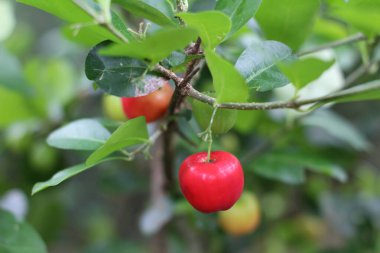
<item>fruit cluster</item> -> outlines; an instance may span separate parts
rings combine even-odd
[[[179,182],[182,193],[191,205],[197,210],[204,213],[209,213],[218,212],[219,223],[226,232],[232,235],[242,235],[251,232],[258,226],[260,219],[260,213],[258,203],[254,195],[248,192],[243,193],[244,183],[244,175],[242,167],[239,161],[235,156],[228,152],[222,151],[213,151],[209,157],[207,152],[202,152],[191,155],[184,160],[179,170]],[[168,109],[173,94],[173,90],[168,82],[165,82],[163,86],[157,90],[145,96],[126,98],[121,98],[109,95],[105,96],[103,102],[104,112],[111,118],[120,121],[137,117],[142,116],[146,118],[147,123],[153,122],[163,117]],[[212,134],[222,134],[228,132],[233,126],[236,120],[236,112],[229,110],[219,110],[215,114],[211,128]],[[214,109],[210,106],[195,100],[191,101],[194,118],[202,129],[207,129]]]

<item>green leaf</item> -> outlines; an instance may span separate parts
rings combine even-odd
[[[17,221],[13,215],[5,211],[0,209],[0,229],[1,233],[0,240],[0,252],[5,253],[47,253],[47,249],[39,234],[27,223]]]
[[[0,128],[5,127],[15,122],[30,119],[34,117],[35,115],[27,99],[23,95],[19,93],[0,86],[0,108],[2,108],[0,111]]]
[[[246,24],[255,14],[259,7],[262,1],[260,0],[233,0],[235,1],[227,0],[217,0],[216,4],[215,9],[223,12],[231,18],[232,22],[232,27],[229,35],[231,36],[233,34]]]
[[[172,8],[168,2],[164,1],[153,1],[131,0],[114,0],[113,2],[119,4],[134,15],[145,18],[159,25],[164,26],[171,26],[176,24],[173,19],[174,15]]]
[[[281,71],[287,76],[291,83],[295,86],[297,90],[301,89],[308,84],[313,81],[317,79],[327,70],[333,65],[335,61],[333,60],[327,62],[316,58],[307,58],[305,59],[301,59],[297,61],[290,63],[279,63],[278,65]]]
[[[127,57],[110,57],[97,54],[99,50],[104,47],[107,43],[101,43],[92,49],[87,56],[85,64],[85,72],[88,79],[96,82],[99,87],[107,93],[121,97],[133,97],[138,94],[144,93],[147,83],[144,75],[147,71],[148,66],[143,62],[139,60]]]
[[[111,157],[109,158],[100,160],[90,165],[84,164],[84,163],[73,166],[60,171],[55,174],[48,180],[43,182],[39,182],[34,185],[32,189],[32,195],[33,195],[45,189],[50,187],[55,186],[72,177],[93,167],[101,163],[108,161],[120,159],[125,159],[121,157]]]
[[[278,152],[267,153],[261,156],[256,159],[251,166],[252,170],[262,176],[272,179],[281,181],[290,184],[299,184],[305,182],[305,169],[324,174],[332,177],[342,182],[346,181],[347,176],[342,169],[331,162],[313,154],[297,151],[284,151]]]
[[[120,39],[112,33],[106,28],[99,25],[95,23],[91,24],[91,23],[87,24],[76,23],[70,24],[63,27],[63,33],[69,40],[89,46],[93,46],[101,42],[106,40],[110,40],[116,42],[123,43]],[[134,41],[135,39],[133,35],[128,31],[128,28],[121,17],[112,11],[111,16],[112,25],[123,35],[130,41]]]
[[[284,43],[294,50],[298,50],[307,38],[311,31],[316,16],[320,6],[320,0],[310,0],[306,1],[302,0],[284,0],[280,1],[276,0],[265,0],[261,5],[256,17],[257,20],[265,35],[266,39],[279,41]]]
[[[86,161],[86,165],[91,165],[95,164],[102,159],[114,152],[134,145],[148,142],[149,137],[147,129],[146,122],[144,117],[140,117],[129,120],[118,128],[111,136],[106,142],[105,144],[100,147],[94,152],[90,156]]]
[[[342,143],[347,144],[359,151],[364,151],[370,149],[371,145],[361,132],[356,129],[351,123],[337,114],[327,110],[319,110],[303,118],[302,119],[302,124],[308,126],[312,126],[320,128],[326,131],[329,135],[337,140],[341,141]]]
[[[359,1],[351,1],[347,3],[340,3],[336,1],[330,1],[331,5],[330,11],[331,15],[337,16],[339,18],[343,20],[353,27],[361,31],[370,37],[374,37],[376,34],[380,33],[380,28],[377,22],[373,22],[380,20],[380,1],[374,0],[363,0]]]
[[[128,56],[133,58],[137,58],[143,60],[148,60],[152,66],[157,63],[163,59],[169,56],[173,51],[185,48],[188,44],[196,38],[198,34],[195,30],[188,28],[169,28],[167,29],[161,30],[141,41],[132,42],[127,44],[122,44],[112,45],[107,48],[100,50],[100,54],[112,56]]]
[[[271,90],[275,88],[281,87],[289,83],[289,81],[278,68],[276,64],[285,60],[293,59],[291,49],[282,43],[274,41],[255,42],[247,48],[239,57],[235,65],[239,72],[244,76],[249,87],[262,92]]]
[[[93,41],[94,45],[99,39],[104,40],[108,39],[117,42],[123,42],[112,33],[106,29],[95,23],[94,19],[83,10],[76,4],[71,0],[17,0],[17,1],[25,4],[30,5],[45,11],[54,15],[72,24],[76,27],[73,31],[73,38],[79,28],[79,34],[81,29],[85,29],[85,34],[95,34],[95,38],[99,38]],[[120,17],[118,17],[116,13],[112,13],[112,25],[122,34],[129,40],[131,41],[135,40],[132,34],[128,31],[126,26]],[[97,15],[102,16],[102,14],[98,5],[92,1],[87,1],[84,5]]]
[[[44,11],[52,14],[64,20],[68,21],[72,23],[80,23],[91,22],[92,18],[84,11],[79,7],[71,0],[17,0],[18,2],[36,7]]]
[[[186,64],[187,63],[193,59],[193,57],[189,58],[193,55],[187,56],[184,52],[180,51],[173,51],[170,55],[161,62],[161,64],[165,67],[170,69],[179,67]]]
[[[72,122],[56,130],[49,135],[47,139],[47,143],[51,146],[62,149],[83,150],[95,150],[102,146],[111,135],[108,130],[101,125],[97,120],[89,119],[81,119]]]
[[[222,42],[230,30],[231,26],[231,22],[228,16],[218,11],[204,11],[206,12],[192,13],[181,13],[177,14],[187,25],[197,30],[202,40],[202,44],[206,47],[210,48],[214,48]]]
[[[213,78],[213,82],[214,88],[216,92],[216,100],[218,103],[229,102],[245,102],[247,99],[249,94],[248,91],[248,87],[242,75],[237,71],[233,65],[211,50],[206,50],[205,53],[207,64]]]

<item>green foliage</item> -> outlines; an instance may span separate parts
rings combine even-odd
[[[54,131],[48,136],[47,141],[50,146],[62,149],[83,150],[95,150],[102,146],[111,135],[108,130],[101,125],[97,120],[91,119],[81,119],[72,122]]]
[[[146,84],[144,81],[144,75],[147,71],[148,66],[142,61],[127,57],[112,57],[100,55],[98,53],[99,49],[103,48],[108,43],[101,43],[92,49],[87,56],[85,64],[85,72],[88,79],[95,81],[98,86],[107,93],[121,97],[132,97],[141,91],[145,89]]]
[[[264,0],[256,16],[256,17],[265,35],[266,39],[276,40],[284,43],[294,50],[298,50],[303,43],[307,38],[311,30],[318,11],[320,6],[320,0],[311,0],[307,1],[301,0],[285,0],[281,1],[273,0]]]
[[[73,1],[67,0],[18,0],[18,2],[36,7],[46,12],[48,12],[64,20],[68,21],[72,23],[78,23],[91,22],[92,18],[83,10],[79,8]]]
[[[149,65],[154,65],[168,56],[174,51],[179,49],[183,49],[187,45],[196,38],[197,34],[196,30],[184,28],[180,29],[176,28],[167,28],[154,33],[141,41],[132,42],[127,44],[120,44],[112,45],[107,48],[100,50],[100,54],[111,56],[127,56],[140,59],[141,60],[146,60],[151,64]]]
[[[330,10],[331,14],[341,19],[347,23],[351,26],[361,31],[367,35],[373,37],[380,32],[380,27],[376,21],[380,19],[380,1],[376,0],[364,0],[360,1],[350,1],[347,3],[343,4],[337,1],[329,1],[331,5],[331,9]]]
[[[114,0],[113,2],[120,4],[124,8],[130,12],[134,15],[145,18],[159,25],[164,26],[171,26],[175,25],[174,16],[173,10],[171,5],[166,1],[153,1],[131,0]]]
[[[255,172],[263,176],[290,184],[297,184],[305,182],[305,169],[328,175],[342,182],[346,181],[347,176],[343,170],[332,162],[316,155],[302,151],[295,151],[286,150],[282,151],[276,151],[265,154],[259,157],[252,163],[250,168]]]
[[[13,216],[13,215],[7,212],[0,209],[0,229],[1,233],[0,240],[0,252],[9,253],[31,253],[29,252],[38,253],[47,253],[46,247],[41,238],[37,233],[28,223],[22,222],[17,221]]]
[[[328,69],[334,64],[334,60],[328,62],[315,58],[304,58],[306,59],[301,59],[297,61],[289,63],[279,63],[278,65],[281,71],[287,76],[291,83],[295,86],[297,90],[301,89],[308,84],[314,80],[318,78]]]
[[[280,72],[276,64],[286,60],[292,59],[291,55],[292,55],[291,49],[282,43],[274,41],[265,41],[261,42],[257,42],[252,44],[247,48],[244,51],[239,57],[235,65],[236,69],[244,76],[249,87],[262,92],[271,90],[285,85],[289,83],[288,79]]]
[[[74,1],[68,0],[18,0],[19,2],[30,5],[50,13],[72,24],[74,34],[83,29],[85,29],[85,35],[95,35],[95,39],[90,41],[94,44],[102,40],[110,39],[114,41],[120,42],[120,39],[108,30],[100,26],[99,22],[103,22],[103,17],[99,10],[94,2],[90,1],[86,4],[84,6],[96,15],[98,20],[94,22],[93,18],[77,5]],[[133,35],[128,31],[126,26],[120,17],[118,17],[116,13],[112,13],[111,25],[113,26],[123,35],[129,40],[133,41],[134,39]],[[85,42],[89,42],[87,38]]]
[[[206,50],[205,53],[207,63],[213,78],[213,82],[214,88],[216,92],[216,99],[218,103],[227,102],[242,102],[247,100],[248,96],[248,87],[246,84],[244,79],[239,72],[235,69],[233,65],[211,50]]]
[[[57,173],[53,175],[53,177],[48,180],[44,182],[39,182],[34,185],[32,189],[32,195],[33,195],[47,188],[58,185],[68,179],[95,166],[99,164],[107,161],[111,161],[117,159],[123,159],[119,157],[112,157],[110,158],[104,159],[97,161],[97,162],[90,165],[83,164],[79,164],[60,171]]]
[[[117,130],[113,132],[106,142],[90,155],[86,161],[86,165],[92,166],[97,163],[102,159],[114,152],[122,149],[128,147],[133,146],[137,144],[147,143],[149,138],[146,125],[145,118],[143,117],[139,117],[134,119],[129,120],[118,128]]]
[[[13,3],[0,0],[0,20],[5,20],[4,30],[12,28],[1,2],[13,5],[17,14],[17,27],[7,40],[0,42],[7,50],[0,49],[0,127],[0,136],[0,207],[6,202],[2,192],[14,187],[28,190],[35,183],[32,194],[57,185],[95,166],[105,169],[95,173],[86,173],[79,181],[31,198],[27,218],[41,232],[52,251],[87,252],[144,252],[157,244],[138,232],[138,217],[147,217],[153,227],[161,225],[155,215],[169,217],[175,211],[175,217],[161,234],[169,251],[220,252],[301,252],[316,253],[322,250],[333,253],[344,252],[360,253],[378,251],[380,243],[378,211],[380,207],[377,166],[377,102],[334,107],[334,103],[380,100],[380,85],[375,63],[379,58],[379,0],[282,0],[189,0],[189,12],[176,13],[176,0],[19,0],[63,19],[66,23],[58,23],[51,17]],[[342,89],[329,94],[316,81],[309,94],[300,94],[287,103],[291,106],[306,100],[311,107],[307,113],[285,110],[241,111],[218,109],[212,128],[213,133],[222,134],[236,123],[227,135],[215,137],[211,150],[228,150],[239,159],[246,170],[245,184],[248,188],[254,186],[265,218],[257,232],[240,239],[226,240],[213,215],[199,215],[180,196],[176,184],[176,169],[184,158],[191,153],[207,150],[207,146],[196,133],[199,129],[208,127],[213,107],[198,100],[192,102],[192,111],[183,103],[161,121],[148,127],[156,132],[150,138],[143,117],[122,122],[92,118],[101,116],[102,91],[121,97],[132,97],[145,95],[155,90],[168,76],[176,74],[178,83],[185,75],[191,75],[199,70],[190,82],[196,90],[215,90],[216,103],[244,103],[252,100],[262,109],[277,102],[276,98],[291,99],[287,89],[276,89],[292,82],[298,91],[322,75],[331,77],[332,90]],[[46,248],[29,226],[0,211],[0,253],[46,253]],[[297,59],[295,53],[302,48],[313,49],[362,31],[368,37],[356,47],[357,41],[340,42],[332,55],[337,63],[327,72],[334,62],[308,58]],[[62,24],[64,36],[75,42],[91,47],[85,63],[85,73],[99,91],[94,90],[82,80],[83,50],[61,39],[56,28]],[[366,70],[348,89],[343,82],[357,70]],[[307,225],[296,223],[310,212],[321,215]],[[202,40],[199,52],[194,56],[191,49],[199,36]],[[163,196],[169,208],[160,208],[155,196]],[[146,157],[152,144],[152,160],[138,159],[140,153]],[[207,240],[187,240],[186,233],[200,238],[207,234]],[[173,72],[160,73],[157,63]],[[329,103],[332,109],[311,111]],[[45,144],[45,136],[49,145],[63,150],[53,150]],[[174,95],[185,95],[188,90],[184,89]],[[153,199],[151,208],[141,211]],[[165,188],[160,182],[166,175]],[[213,87],[206,87],[213,77]],[[128,236],[137,242],[124,241]],[[247,23],[253,17],[257,22]],[[162,131],[163,137],[155,140]]]
[[[75,42],[83,44],[89,46],[93,46],[105,40],[111,40],[115,42],[122,42],[120,38],[115,35],[111,33],[105,28],[100,26],[95,23],[91,24],[73,23],[63,27],[63,34],[69,39]],[[129,41],[134,41],[135,39],[129,31],[126,25],[123,20],[120,16],[113,12],[111,14],[111,19],[112,25],[124,35],[126,39],[131,40]]]
[[[231,26],[231,21],[226,15],[221,12],[215,11],[205,11],[207,12],[191,13],[179,13],[178,16],[189,26],[196,29],[199,33],[200,38],[202,39],[202,43],[205,47],[210,48],[214,48],[222,42],[230,30]]]
[[[236,121],[237,115],[237,111],[235,110],[218,109],[214,117],[213,123],[211,127],[212,133],[217,135],[227,133],[234,125]],[[192,99],[191,102],[193,115],[202,130],[206,130],[209,126],[213,111],[213,107],[207,104],[201,102],[197,100]]]
[[[230,35],[234,34],[236,32],[250,20],[254,16],[256,12],[259,8],[262,1],[260,0],[237,0],[233,1],[229,0],[217,0],[216,4],[215,9],[223,12],[231,18],[232,24]]]

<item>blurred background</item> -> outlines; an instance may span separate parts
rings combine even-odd
[[[244,236],[232,236],[219,226],[216,214],[207,215],[197,212],[188,206],[180,194],[170,197],[169,212],[150,205],[150,178],[149,163],[142,155],[132,162],[108,162],[77,176],[58,186],[32,196],[31,189],[36,182],[45,181],[58,171],[85,160],[87,153],[57,150],[48,146],[45,140],[49,133],[68,122],[81,118],[106,117],[102,110],[102,93],[94,90],[84,74],[84,62],[91,45],[76,42],[60,20],[42,11],[8,0],[0,0],[0,207],[11,211],[17,218],[27,221],[41,236],[51,253],[76,252],[90,253],[155,252],[189,252],[332,253],[380,253],[380,101],[343,104],[321,109],[311,114],[283,110],[267,112],[255,111],[239,112],[237,124],[228,134],[216,138],[215,149],[222,149],[233,153],[242,161],[245,172],[246,190],[254,193],[260,203],[261,221],[257,229]],[[336,63],[319,79],[312,83],[301,96],[310,97],[328,93],[346,85],[345,80],[368,60],[379,63],[380,55],[379,42],[373,47],[369,58],[363,57],[364,41],[332,50],[326,50],[314,56],[324,59],[335,59]],[[332,18],[326,18],[322,9],[303,48],[308,48],[347,36],[353,32],[343,23]],[[233,62],[247,45],[261,38],[258,25],[254,20],[236,35],[218,48],[218,52]],[[180,126],[197,146],[193,147],[181,138],[177,139],[176,169],[188,154],[206,149],[197,136],[200,130],[195,121],[182,118]],[[286,86],[273,92],[266,92],[252,95],[256,101],[288,98],[292,88]],[[380,78],[377,65],[373,63],[370,69],[354,79],[349,86]],[[206,90],[210,83],[210,75],[206,69],[197,83],[200,90]],[[193,10],[211,9],[214,1],[192,1]],[[136,28],[140,20],[127,15],[127,22]]]

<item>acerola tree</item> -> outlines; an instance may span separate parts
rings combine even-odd
[[[198,211],[208,213],[228,210],[237,202],[244,189],[254,191],[255,186],[243,174],[249,170],[268,178],[275,179],[291,184],[304,182],[306,168],[344,181],[347,177],[343,170],[312,152],[309,144],[297,149],[290,145],[276,149],[276,139],[285,134],[303,118],[310,117],[299,125],[319,124],[323,117],[342,123],[329,113],[317,114],[319,108],[333,104],[380,99],[380,83],[374,74],[365,80],[359,78],[376,68],[378,60],[379,26],[359,19],[367,10],[380,10],[379,1],[322,1],[230,0],[204,1],[206,8],[201,6],[202,1],[174,0],[151,1],[145,0],[17,0],[59,17],[68,24],[64,32],[72,41],[92,46],[83,65],[87,78],[93,82],[94,88],[106,93],[103,99],[104,112],[113,120],[78,119],[52,131],[46,141],[54,148],[91,152],[84,162],[59,171],[48,180],[34,184],[32,194],[57,185],[95,166],[112,160],[131,161],[141,154],[151,159],[152,175],[152,205],[166,203],[163,199],[186,199]],[[324,75],[339,68],[334,57],[314,54],[327,49],[355,44],[359,42],[364,64],[337,87],[328,87],[320,93],[313,93],[313,89]],[[241,201],[229,211],[218,214],[221,226],[230,234],[241,235],[253,231],[258,225],[260,218],[257,200],[250,194],[245,192]],[[273,128],[277,129],[260,148],[240,156],[223,151],[215,140],[235,126],[244,132],[263,122],[268,122],[261,131],[267,133]],[[333,22],[336,33],[329,34],[323,43],[312,41],[305,43],[315,29],[322,33],[324,22]],[[270,114],[252,116],[251,111],[271,111],[276,109],[290,109],[281,115],[271,114],[272,120],[268,120]],[[176,166],[178,144],[190,147],[181,158],[182,166]],[[268,146],[275,146],[274,151],[252,159]],[[198,140],[189,136],[194,125],[200,131]],[[317,17],[320,10],[333,17],[325,20]],[[158,223],[159,229],[170,219],[165,217]],[[285,99],[275,94],[283,88]],[[36,63],[30,66],[31,72],[39,67]],[[38,103],[32,102],[37,111],[41,110]],[[148,123],[152,123],[152,131],[148,131]],[[341,81],[341,71],[335,78]],[[284,120],[276,124],[276,117]],[[247,33],[252,37],[242,39]],[[308,115],[320,115],[316,119]]]

